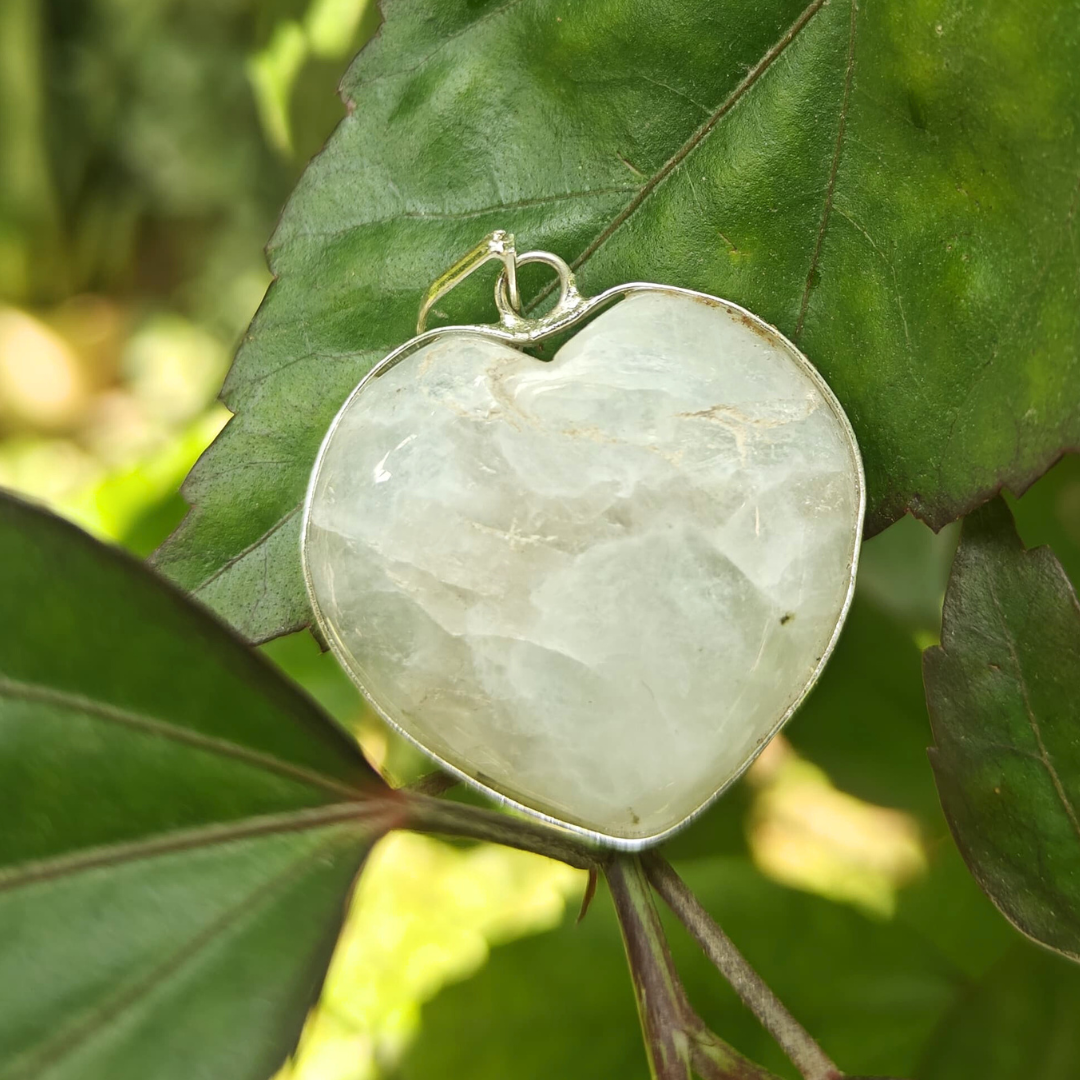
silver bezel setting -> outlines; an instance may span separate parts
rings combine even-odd
[[[547,252],[516,253],[512,236],[501,231],[491,234],[430,287],[422,303],[416,335],[375,364],[351,392],[335,416],[320,445],[306,490],[301,525],[301,558],[304,581],[318,628],[342,667],[380,718],[442,769],[498,803],[610,849],[632,852],[648,849],[680,831],[707,810],[742,775],[799,708],[820,677],[839,638],[853,600],[866,504],[865,474],[856,436],[841,405],[814,365],[780,331],[741,306],[709,294],[674,286],[639,281],[616,286],[589,298],[578,293],[572,272],[564,261]],[[857,512],[851,536],[853,551],[846,594],[830,640],[798,696],[733,774],[683,820],[653,835],[631,838],[615,836],[569,822],[528,805],[492,787],[442,758],[390,716],[346,663],[346,651],[322,611],[314,588],[307,557],[307,540],[312,500],[326,451],[345,412],[371,382],[430,342],[449,334],[478,334],[518,348],[534,345],[558,333],[574,327],[613,302],[643,292],[685,296],[726,310],[781,347],[819,390],[845,433],[855,470],[858,491]],[[478,267],[495,258],[504,264],[494,291],[501,322],[491,325],[452,325],[426,330],[426,317],[436,301]],[[545,263],[557,271],[561,294],[551,310],[535,320],[520,315],[515,268],[527,263]]]

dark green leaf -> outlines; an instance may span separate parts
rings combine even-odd
[[[953,525],[936,533],[912,516],[905,516],[861,547],[858,573],[859,594],[873,602],[910,630],[937,634],[940,624],[941,606],[959,530]]]
[[[1016,935],[973,879],[942,822],[943,836],[934,836],[928,844],[929,873],[900,892],[896,919],[918,931],[966,980],[980,979],[1015,944]]]
[[[1017,529],[1027,546],[1050,545],[1074,584],[1080,581],[1080,455],[1070,453],[1025,493],[1021,499],[1007,499],[1015,516]]]
[[[743,303],[795,339],[824,373],[850,414],[866,459],[872,531],[910,509],[938,526],[973,507],[1005,483],[1020,490],[1080,435],[1080,295],[1074,222],[1080,197],[1080,4],[1075,0],[994,0],[974,6],[939,0],[917,6],[816,0],[667,0],[573,3],[568,0],[395,0],[386,4],[386,23],[343,80],[349,114],[299,183],[269,248],[276,279],[244,342],[223,393],[236,417],[194,471],[185,491],[195,509],[158,557],[161,567],[255,640],[305,624],[309,615],[296,554],[301,499],[319,441],[348,391],[379,357],[412,335],[422,289],[485,233],[500,226],[573,262],[587,291],[642,278],[705,290]],[[492,321],[488,281],[447,300],[447,316],[457,321]]]
[[[778,887],[761,877],[744,859],[695,860],[681,870],[686,881],[774,990],[842,1068],[873,1075],[909,1076],[923,1044],[952,999],[960,977],[917,932],[902,924],[871,921],[849,908]],[[613,1077],[644,1080],[648,1073],[618,928],[607,896],[599,896],[580,926],[571,915],[557,931],[495,949],[486,967],[473,979],[448,989],[424,1010],[419,1041],[401,1071],[409,1080],[464,1075],[473,1080],[538,1080]],[[711,1028],[745,1054],[785,1078],[796,1076],[777,1048],[684,931],[668,923],[673,956],[692,1004]]]
[[[840,788],[869,801],[915,812],[924,823],[940,823],[940,810],[925,752],[931,738],[921,680],[919,653],[912,636],[870,601],[857,594],[839,644],[817,687],[786,730],[795,748],[824,769]]]
[[[935,744],[931,757],[943,806],[958,845],[975,878],[1011,922],[1030,937],[1080,960],[1080,741],[1080,605],[1066,575],[1050,549],[1024,550],[1004,502],[997,500],[966,519],[945,602],[941,646],[925,653],[925,679]]]
[[[960,999],[955,1007],[944,1017],[915,1074],[917,1080],[1074,1080],[1080,1073],[1080,1026],[1075,1021],[1080,1012],[1080,971],[1061,959],[1020,943],[1011,953]]]
[[[393,802],[350,738],[225,629],[139,564],[43,511],[0,496],[0,939],[0,1078],[66,1080],[266,1079],[290,1050],[323,976],[353,880],[369,848],[394,813]]]
[[[746,831],[747,816],[752,804],[752,791],[746,780],[741,779],[701,816],[663,845],[663,854],[669,861],[702,858],[714,858],[720,855],[745,855],[748,851]]]

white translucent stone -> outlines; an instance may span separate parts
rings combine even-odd
[[[529,808],[632,846],[681,824],[745,767],[812,683],[843,616],[856,558],[861,481],[856,448],[835,406],[781,338],[735,310],[667,292],[632,295],[593,321],[546,364],[480,335],[456,334],[439,338],[365,386],[342,413],[311,489],[305,545],[310,586],[337,656],[383,715],[451,767]]]

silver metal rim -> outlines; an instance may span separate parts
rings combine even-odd
[[[854,597],[866,502],[865,475],[859,446],[847,415],[823,377],[799,349],[777,329],[741,306],[711,295],[679,287],[640,282],[619,285],[587,299],[577,294],[570,271],[557,256],[530,252],[515,257],[518,265],[524,262],[562,263],[560,300],[544,319],[524,320],[511,307],[506,271],[501,272],[496,288],[497,303],[504,319],[501,325],[462,325],[423,330],[423,321],[430,303],[422,311],[418,334],[383,358],[362,378],[336,414],[320,445],[304,500],[300,540],[303,577],[317,625],[339,663],[385,723],[445,771],[504,806],[608,848],[632,853],[654,846],[683,829],[702,814],[741,777],[777,733],[785,726],[816,684],[837,643]],[[646,292],[683,296],[717,306],[748,322],[782,347],[818,388],[844,430],[855,469],[859,503],[852,533],[852,557],[847,591],[830,640],[800,693],[739,767],[717,790],[679,822],[655,834],[633,838],[616,836],[575,824],[525,804],[485,784],[431,750],[390,716],[347,665],[346,652],[322,611],[313,584],[307,557],[307,540],[312,500],[327,449],[345,412],[372,381],[431,341],[450,334],[477,334],[519,347],[533,344],[573,326],[617,299]]]

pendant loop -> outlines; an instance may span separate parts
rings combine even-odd
[[[426,333],[427,318],[435,303],[476,270],[490,261],[497,260],[503,264],[495,285],[495,304],[500,317],[499,322],[487,330],[503,329],[515,342],[528,343],[565,328],[606,299],[583,297],[577,290],[573,272],[565,261],[553,253],[538,250],[516,253],[514,235],[498,229],[489,235],[433,282],[424,295],[418,315],[417,335]],[[558,276],[560,289],[557,301],[549,311],[537,318],[527,318],[521,314],[521,300],[517,277],[517,267],[537,263],[548,265]]]
[[[424,334],[426,327],[427,317],[434,304],[478,268],[496,258],[504,264],[499,280],[504,281],[508,304],[514,315],[520,310],[520,300],[516,272],[518,259],[513,235],[503,230],[497,230],[490,234],[454,264],[430,285],[423,298],[417,319],[417,335]]]
[[[515,260],[517,266],[540,263],[555,269],[559,279],[560,293],[553,310],[565,310],[572,296],[578,303],[581,299],[576,289],[574,276],[568,264],[558,256],[549,252],[535,250],[518,255]],[[497,280],[495,290],[495,303],[504,321],[516,322],[522,319],[520,315],[520,303],[514,303],[512,297],[510,279],[504,266]],[[530,322],[538,322],[541,320],[523,320]]]

